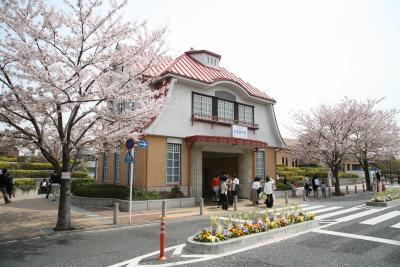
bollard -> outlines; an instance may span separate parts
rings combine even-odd
[[[306,190],[303,190],[303,201],[306,201]]]
[[[357,191],[357,185],[355,185],[355,193],[359,193]]]
[[[328,196],[330,199],[331,195],[331,187],[328,187]]]
[[[366,184],[362,183],[362,189],[364,193],[365,191],[365,185]]]
[[[203,198],[200,198],[200,215],[203,215],[204,199]]]
[[[165,255],[165,223],[166,217],[165,219],[166,213],[166,203],[164,199],[162,202],[162,214],[161,219],[160,238],[160,254],[159,259],[160,261],[164,261],[167,259]]]
[[[234,206],[234,211],[237,211],[237,207],[238,197],[236,196],[234,196],[234,204],[233,202]]]
[[[346,194],[349,194],[349,189],[347,185],[346,186]]]
[[[288,191],[285,191],[285,204],[288,204]]]
[[[114,211],[113,224],[118,224],[118,219],[119,207],[119,203],[114,203]]]

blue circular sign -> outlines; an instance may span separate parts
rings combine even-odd
[[[126,148],[128,149],[132,149],[134,146],[134,140],[132,139],[128,139],[126,142]]]

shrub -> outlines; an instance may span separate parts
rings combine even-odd
[[[13,157],[5,157],[1,156],[0,158],[0,162],[16,162],[17,160],[17,158]]]
[[[86,197],[109,198],[127,199],[129,196],[129,188],[128,188],[124,186],[117,185],[99,184],[89,184],[79,187],[75,188],[74,191],[74,195],[79,196]]]
[[[357,174],[353,173],[340,172],[339,174],[339,178],[359,178],[359,176]]]
[[[171,198],[180,198],[184,196],[184,195],[179,186],[177,185],[175,186],[171,189]]]
[[[72,172],[71,177],[72,178],[88,178],[88,173],[83,171],[74,171],[76,172]]]
[[[51,164],[49,163],[42,163],[22,162],[0,162],[0,168],[6,168],[10,170],[52,170],[53,168]]]
[[[41,170],[10,170],[10,173],[13,178],[24,178],[28,177],[33,178],[47,178],[51,175],[51,171]]]
[[[286,184],[279,182],[277,183],[276,184],[276,189],[277,191],[281,191],[290,190],[291,188],[291,186],[289,182],[287,183],[289,184]]]
[[[15,179],[14,182],[15,187],[16,187],[22,190],[23,191],[29,191],[36,188],[36,180],[31,178],[21,178],[19,179]]]
[[[95,184],[95,180],[91,179],[72,179],[71,182],[71,192],[73,192],[74,193],[76,188],[80,188],[80,187],[89,185],[94,184]]]

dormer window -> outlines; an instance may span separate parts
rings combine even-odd
[[[219,63],[221,56],[212,52],[205,50],[192,50],[185,52],[188,54],[194,59],[199,62],[206,66],[214,68],[218,68],[219,67]]]

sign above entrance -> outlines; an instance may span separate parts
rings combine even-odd
[[[246,127],[241,126],[237,125],[232,125],[232,137],[236,138],[240,138],[247,139],[248,137],[248,128]]]

